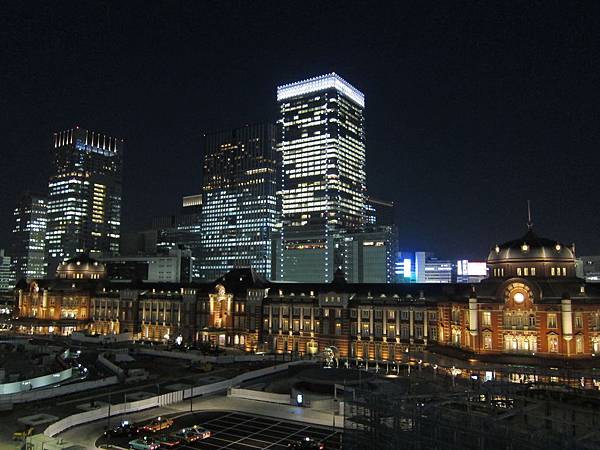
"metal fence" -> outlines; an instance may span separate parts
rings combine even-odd
[[[446,387],[446,391],[440,390],[426,380],[413,376],[411,380],[401,379],[392,384],[393,388],[381,392],[366,386],[344,395],[344,450],[365,449],[506,449],[584,449],[600,448],[600,437],[597,432],[600,422],[599,401],[591,397],[588,402],[579,398],[570,398],[564,393],[520,390],[517,394],[513,386],[498,384],[487,385]]]

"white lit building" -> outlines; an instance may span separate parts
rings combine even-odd
[[[488,277],[487,265],[485,261],[480,261],[458,260],[456,264],[456,275],[457,277],[456,282],[461,283],[477,283]]]
[[[15,281],[14,274],[11,267],[11,258],[5,254],[5,250],[0,248],[0,293],[10,292],[15,286]]]
[[[364,111],[365,103],[364,94],[334,73],[277,87],[277,98],[280,109],[280,133],[279,148],[282,159],[282,181],[281,185],[282,223],[281,254],[277,272],[279,280],[311,282],[326,282],[332,280],[335,270],[343,266],[343,254],[339,239],[342,232],[360,228],[365,222],[365,160]]]

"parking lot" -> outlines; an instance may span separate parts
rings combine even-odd
[[[340,449],[340,432],[335,432],[330,428],[309,425],[301,423],[254,416],[235,412],[210,412],[190,415],[178,418],[169,432],[174,432],[181,428],[197,424],[211,431],[211,438],[189,444],[180,444],[177,449],[204,449],[208,450],[223,449],[241,450],[262,449],[282,450],[288,448],[288,444],[309,437],[325,443],[325,449]],[[121,440],[121,442],[112,442],[127,447],[126,443]]]

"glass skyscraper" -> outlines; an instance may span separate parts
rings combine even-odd
[[[54,138],[52,172],[49,181],[48,210],[48,221],[46,239],[46,249],[48,264],[48,274],[52,275],[61,261],[83,252],[98,256],[108,256],[118,254],[119,248],[121,212],[123,140],[100,133],[76,127],[72,129],[55,133]]]
[[[282,237],[278,276],[280,280],[311,282],[327,282],[331,280],[336,269],[343,267],[343,233],[361,228],[365,221],[365,143],[363,114],[365,103],[364,94],[336,74],[333,73],[277,87],[277,98],[280,108],[280,131],[279,148],[282,158]]]
[[[230,130],[211,133],[205,136],[204,151],[200,269],[201,279],[212,281],[234,267],[251,267],[267,278],[272,278],[272,234],[277,221],[276,197],[277,193],[278,170],[276,143],[276,127],[272,124],[256,124]]]
[[[11,252],[12,264],[16,280],[27,279],[37,279],[46,277],[45,253],[45,236],[47,228],[47,200],[45,195],[27,192],[21,196],[14,211],[14,223]]]
[[[5,250],[0,248],[0,294],[5,293],[12,291],[15,286],[15,280],[14,273],[11,266],[11,258],[5,254]]]

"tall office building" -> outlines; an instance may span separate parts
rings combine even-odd
[[[351,283],[393,283],[395,279],[395,257],[398,246],[394,226],[369,226],[356,233],[349,233],[344,236],[344,272],[347,281]]]
[[[53,161],[52,173],[49,182],[48,209],[48,221],[46,239],[46,249],[49,275],[54,273],[57,266],[61,261],[83,252],[106,256],[117,254],[119,250],[122,182],[122,163],[124,144],[123,140],[77,127],[54,134]]]
[[[282,158],[282,229],[280,266],[278,272],[279,279],[292,281],[325,282],[332,280],[334,272],[343,266],[342,233],[360,228],[365,221],[365,145],[363,112],[365,103],[363,94],[336,74],[333,73],[278,87],[277,98],[280,109],[280,139],[279,148]]]
[[[202,280],[213,280],[235,267],[251,267],[267,278],[271,278],[272,248],[272,234],[277,221],[276,203],[278,172],[276,141],[276,127],[271,124],[257,124],[230,130],[211,133],[205,136],[202,198],[201,275]]]
[[[14,223],[11,252],[13,270],[16,280],[27,279],[38,279],[46,277],[45,253],[45,237],[47,226],[47,200],[45,195],[26,192],[20,197],[14,212]]]
[[[10,292],[15,286],[15,279],[14,274],[12,270],[11,263],[11,258],[5,254],[5,250],[0,248],[0,294]]]

